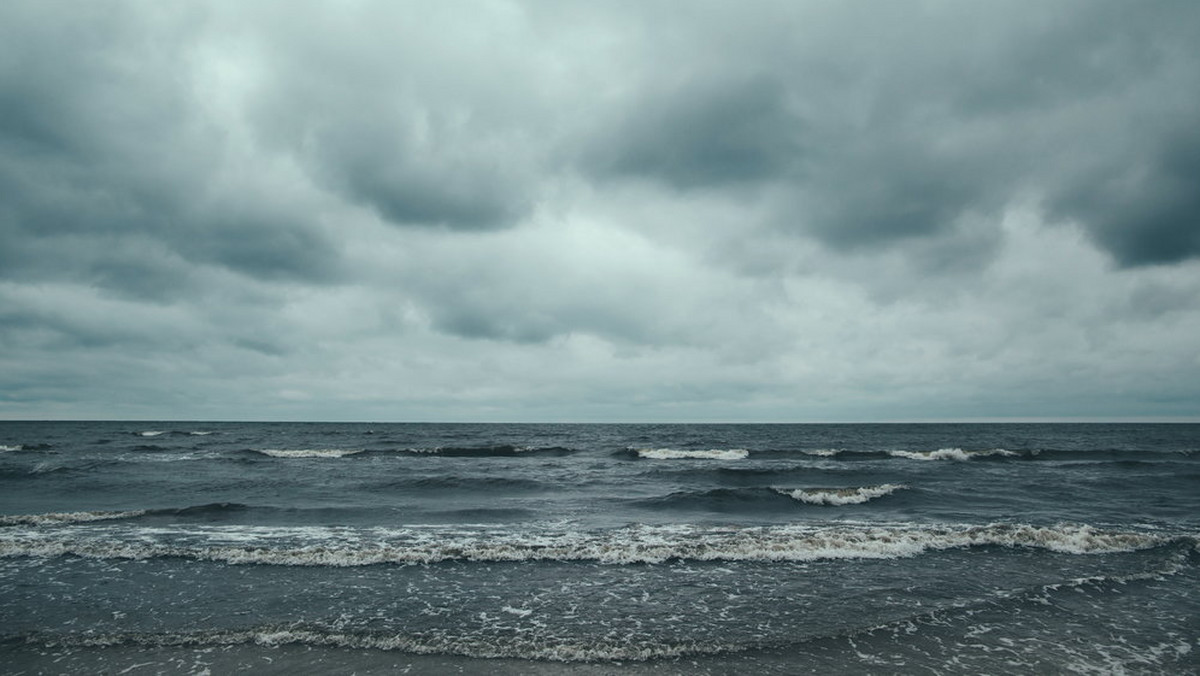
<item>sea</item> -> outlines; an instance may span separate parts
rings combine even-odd
[[[1200,424],[368,424],[201,422],[0,422],[0,672],[7,674],[442,673],[483,674],[1200,674]]]

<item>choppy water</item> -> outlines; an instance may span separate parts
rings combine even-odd
[[[849,673],[1200,672],[1200,425],[510,425],[159,423],[83,423],[0,423],[0,662],[10,672],[180,672],[317,669],[328,672],[419,670],[486,672]]]

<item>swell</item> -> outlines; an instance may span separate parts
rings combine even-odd
[[[890,483],[871,486],[839,487],[814,487],[802,488],[753,486],[690,491],[678,491],[662,496],[631,501],[634,506],[659,510],[679,510],[700,509],[725,512],[748,511],[774,511],[803,504],[828,506],[857,505],[888,496],[907,487],[903,485]]]
[[[851,450],[847,449],[813,449],[794,451],[767,451],[755,452],[756,457],[817,457],[843,461],[884,460],[947,461],[961,462],[974,461],[1006,462],[1019,461],[1115,463],[1133,462],[1138,463],[1193,462],[1200,460],[1200,453],[1191,450],[1173,451],[1095,449],[1089,450],[1032,449],[1014,450],[999,448],[968,449],[959,447],[942,447],[934,449]]]
[[[1197,536],[1105,530],[1086,525],[1040,526],[998,523],[979,526],[874,525],[727,527],[701,526],[640,526],[598,531],[561,531],[538,529],[517,532],[507,529],[399,529],[324,527],[289,528],[212,526],[202,529],[130,529],[86,525],[54,530],[9,528],[0,531],[0,556],[53,557],[71,556],[91,558],[139,560],[168,557],[242,565],[354,567],[384,564],[430,564],[448,561],[494,562],[585,561],[612,564],[652,564],[675,560],[702,561],[809,561],[833,559],[900,559],[943,550],[997,547],[1020,548],[1081,555],[1121,553],[1178,545],[1197,546]]]
[[[48,526],[106,521],[135,519],[142,517],[212,517],[242,512],[251,509],[248,505],[239,503],[221,502],[174,508],[137,509],[129,510],[107,510],[58,512],[35,514],[0,515],[0,526],[17,526],[21,525]]]
[[[637,634],[579,638],[516,632],[469,635],[461,635],[450,632],[404,633],[373,631],[315,623],[291,623],[239,629],[162,633],[128,632],[59,635],[36,633],[16,637],[12,640],[53,648],[130,646],[144,648],[181,647],[216,647],[252,644],[267,647],[288,645],[379,650],[425,655],[450,655],[485,659],[508,658],[572,663],[587,662],[647,661],[657,659],[730,653],[746,650],[752,646],[729,645],[708,641],[655,639]]]
[[[400,490],[409,491],[426,491],[467,490],[494,493],[527,492],[538,492],[550,490],[554,487],[537,480],[515,477],[487,477],[433,476],[431,477],[408,477],[371,483],[364,486],[366,490],[373,492],[387,492]]]

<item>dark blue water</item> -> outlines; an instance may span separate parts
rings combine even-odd
[[[380,673],[401,670],[489,672],[848,673],[1197,672],[1200,666],[1200,426],[1112,424],[754,425],[503,425],[34,422],[0,424],[0,661],[14,673],[295,671]]]

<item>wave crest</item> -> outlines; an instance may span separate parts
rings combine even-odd
[[[1020,455],[1014,452],[1003,449],[994,449],[979,451],[966,451],[960,448],[943,448],[933,451],[888,451],[889,456],[918,460],[942,460],[965,461],[989,456],[1012,457]]]
[[[721,449],[699,450],[681,450],[665,448],[653,449],[649,448],[634,449],[639,457],[649,459],[708,459],[731,460],[743,459],[749,456],[749,451],[745,449]]]
[[[884,484],[877,486],[846,488],[819,488],[791,489],[775,487],[775,491],[799,501],[816,505],[842,505],[861,504],[890,494],[908,487],[900,484]]]
[[[338,458],[358,454],[364,452],[360,449],[251,449],[255,452],[266,456],[278,458]]]

